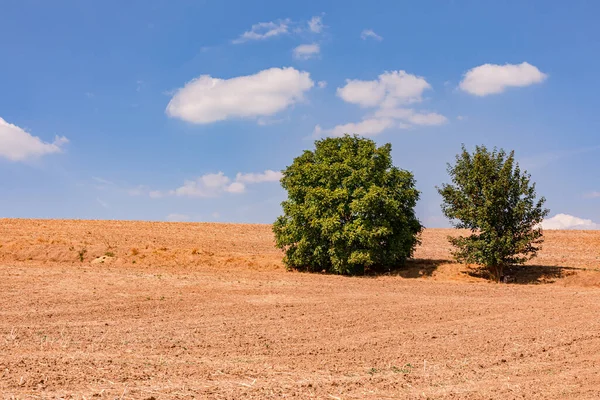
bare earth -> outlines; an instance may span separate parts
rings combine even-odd
[[[446,238],[453,230],[427,229],[413,263],[386,275],[353,278],[285,271],[268,225],[247,225],[106,221],[0,220],[0,398],[151,399],[215,398],[220,399],[297,398],[342,399],[600,399],[600,231],[581,232],[549,231],[544,249],[532,265],[511,272],[516,284],[491,284],[482,279],[478,270],[450,263]]]

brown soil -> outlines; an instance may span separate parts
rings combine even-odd
[[[381,399],[514,399],[600,399],[600,232],[549,231],[544,249],[531,265],[510,271],[516,284],[496,284],[485,281],[477,269],[450,263],[446,236],[457,232],[439,229],[426,230],[415,261],[386,275],[351,278],[327,275],[286,272],[281,263],[281,253],[273,248],[270,227],[261,225],[88,221],[0,220],[0,392],[2,398],[153,399],[213,398],[224,399],[266,398]]]

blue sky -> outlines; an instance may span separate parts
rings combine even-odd
[[[464,143],[470,148],[477,144],[514,149],[519,162],[529,171],[552,212],[547,227],[600,229],[599,115],[600,71],[600,3],[589,1],[405,1],[127,1],[58,0],[54,1],[0,1],[0,188],[0,217],[217,221],[270,223],[278,216],[285,193],[277,183],[278,173],[318,137],[357,132],[382,143],[392,142],[395,165],[413,172],[422,195],[416,212],[426,227],[448,226],[441,213],[435,186],[447,181],[446,166]]]

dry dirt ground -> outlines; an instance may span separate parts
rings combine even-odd
[[[13,399],[65,398],[82,399],[245,399],[284,398],[357,399],[600,399],[600,232],[547,232],[545,248],[533,264],[511,272],[516,284],[497,284],[484,281],[477,270],[450,263],[446,237],[452,230],[426,230],[415,260],[406,267],[384,275],[351,278],[327,275],[286,272],[281,263],[281,253],[274,249],[269,225],[249,225],[134,222],[22,220],[0,219],[0,398]]]

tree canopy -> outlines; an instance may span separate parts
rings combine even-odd
[[[452,180],[452,184],[443,184],[438,190],[443,199],[442,210],[456,228],[470,229],[470,236],[449,237],[450,241],[455,248],[454,256],[459,262],[476,263],[487,267],[493,278],[500,280],[506,266],[521,264],[536,256],[543,241],[543,232],[540,224],[549,211],[543,207],[546,198],[536,199],[535,185],[526,171],[522,172],[514,159],[514,151],[508,154],[503,149],[490,151],[484,146],[477,146],[473,154],[469,153],[463,145],[462,152],[456,158],[456,163],[448,166],[448,172]]]
[[[412,173],[392,166],[390,143],[379,147],[372,140],[346,135],[342,137],[324,139],[315,141],[315,151],[308,150],[293,160],[292,164],[284,170],[281,182],[289,197],[282,203],[283,213],[273,225],[277,247],[285,250],[284,261],[289,268],[345,274],[362,274],[367,269],[391,268],[401,264],[412,255],[417,244],[422,227],[415,215],[414,209],[419,196]]]

